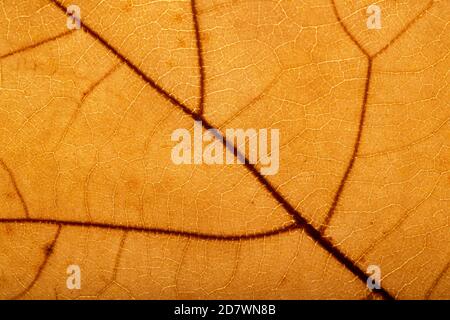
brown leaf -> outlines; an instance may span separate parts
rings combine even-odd
[[[449,299],[450,217],[449,37],[450,7],[448,1],[392,0],[381,1],[382,29],[368,30],[366,9],[372,1],[329,0],[285,1],[98,1],[78,0],[81,11],[81,30],[68,30],[66,9],[72,2],[4,0],[0,12],[0,185],[0,298],[99,299],[111,298],[164,299],[340,299],[389,298],[404,299]],[[171,132],[182,127],[193,131],[195,121],[202,121],[203,129],[261,128],[280,129],[280,167],[277,175],[263,176],[260,165],[175,165],[171,159]],[[380,266],[382,288],[371,293],[366,284],[370,264]],[[67,287],[67,267],[78,264],[81,271],[81,288],[73,291]]]

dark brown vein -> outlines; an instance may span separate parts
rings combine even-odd
[[[392,39],[385,46],[372,56],[372,58],[374,58],[379,55],[386,51],[389,47],[399,39],[405,32],[423,16],[432,6],[434,2],[435,1],[431,0],[423,10],[413,19]]]
[[[58,39],[67,35],[71,34],[75,30],[69,30],[60,34],[44,40],[37,42],[33,44],[16,50],[0,56],[0,59],[6,58],[13,55],[18,54],[37,47],[47,43]]]
[[[62,227],[61,225],[58,225],[55,235],[51,243],[46,247],[44,259],[42,263],[40,265],[37,272],[34,277],[30,284],[20,293],[12,298],[14,300],[20,299],[23,296],[33,287],[40,277],[44,269],[47,264],[49,259],[53,253],[54,252],[54,248],[59,237]]]
[[[336,2],[335,0],[332,0],[332,6],[334,13],[338,20],[341,26],[347,35],[351,40],[359,49],[363,54],[369,58],[374,58],[384,52],[394,43],[414,24],[433,6],[434,0],[429,1],[425,8],[413,19],[406,24],[398,34],[394,37],[381,49],[379,51],[372,55],[362,46],[349,30],[347,26],[343,21],[337,9]]]
[[[433,282],[429,289],[428,288],[427,292],[425,296],[425,299],[430,299],[430,297],[434,290],[438,285],[441,279],[443,278],[450,268],[450,263],[449,261],[437,277]]]
[[[0,159],[0,165],[8,174],[10,178],[10,180],[16,193],[19,198],[24,211],[25,217],[28,218],[30,217],[29,212],[29,210],[23,195],[18,186],[15,178],[13,173],[2,159]]]
[[[391,40],[386,46],[372,56],[364,49],[350,32],[340,17],[334,0],[332,0],[333,8],[335,14],[340,24],[348,36],[352,41],[368,58],[368,65],[364,92],[361,110],[357,135],[354,145],[352,155],[346,169],[343,177],[341,180],[334,197],[331,205],[319,230],[323,233],[325,233],[327,227],[330,225],[344,188],[353,168],[355,161],[358,156],[358,152],[361,140],[364,123],[367,107],[372,71],[373,60],[380,54],[386,50],[406,32],[425,12],[431,8],[433,1],[431,1],[419,15],[405,26],[398,35]]]
[[[173,230],[160,228],[133,226],[119,225],[115,224],[90,222],[49,219],[23,218],[7,218],[3,219],[0,219],[0,223],[20,224],[22,223],[39,225],[40,224],[62,226],[81,227],[123,231],[129,232],[157,234],[171,236],[192,238],[201,240],[220,241],[239,241],[261,239],[300,229],[301,227],[294,223],[265,232],[252,233],[235,235],[218,235],[196,232]]]
[[[323,248],[331,254],[331,255],[364,283],[366,282],[368,275],[328,239],[323,236],[321,232],[312,225],[298,212],[254,166],[245,158],[244,165],[254,176],[261,184],[272,196],[275,200],[279,202],[285,210],[295,221],[298,226],[304,229],[307,234]],[[165,90],[110,44],[95,31],[91,28],[83,23],[80,24],[84,31],[93,37],[103,45],[160,94],[168,100],[169,102],[178,107],[186,114],[197,121],[202,121],[203,129],[215,129],[203,116],[193,112],[185,105],[174,96]],[[383,288],[377,291],[386,299],[393,299],[393,296]],[[66,7],[55,0],[49,0],[53,3],[66,15]],[[227,148],[230,142],[223,138],[223,145]],[[235,146],[235,155],[238,151]],[[80,223],[81,227],[84,224]]]
[[[323,234],[330,223],[345,186],[349,176],[353,168],[358,152],[361,140],[364,124],[366,113],[368,97],[370,86],[371,75],[372,69],[372,59],[368,58],[368,64],[364,92],[361,110],[359,122],[358,130],[354,145],[352,154],[349,162],[346,169],[343,177],[340,182],[332,203],[323,222],[319,230],[320,230]]]
[[[336,18],[346,34],[367,58],[368,62],[363,96],[359,121],[358,129],[351,156],[343,176],[339,184],[331,205],[319,229],[322,234],[325,234],[326,229],[330,224],[338,204],[347,181],[353,168],[358,152],[361,140],[367,106],[368,97],[370,86],[372,67],[372,59],[369,54],[361,45],[351,33],[343,22],[338,12],[335,0],[332,0],[332,5]]]
[[[198,61],[200,76],[200,96],[199,109],[198,113],[202,116],[204,112],[205,94],[205,74],[203,56],[203,51],[199,25],[198,16],[198,12],[196,6],[195,0],[191,0],[191,6],[194,26],[195,32],[197,51]]]
[[[345,33],[350,39],[366,57],[370,58],[370,54],[368,52],[357,40],[349,30],[346,25],[343,21],[337,9],[336,3],[335,0],[332,0],[332,6],[334,14],[338,21],[338,22],[343,29]]]

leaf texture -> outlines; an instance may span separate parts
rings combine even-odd
[[[176,299],[449,299],[450,285],[450,152],[449,93],[450,3],[446,0],[380,0],[383,28],[376,31],[366,29],[366,10],[372,1],[329,0],[277,1],[184,0],[176,1],[76,1],[81,10],[81,30],[66,29],[68,1],[36,0],[26,2],[4,0],[0,8],[0,299]],[[194,121],[202,121],[203,130],[215,128],[225,133],[226,128],[275,128],[280,130],[280,172],[274,176],[263,176],[260,165],[175,165],[171,160],[171,133],[179,127],[194,131]],[[82,273],[82,289],[70,291],[66,286],[68,265],[79,265]],[[381,266],[382,289],[371,292],[366,285],[368,265]]]

